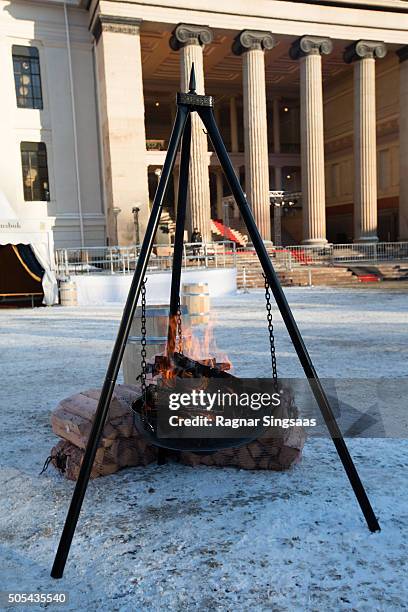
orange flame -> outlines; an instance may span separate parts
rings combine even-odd
[[[216,363],[223,363],[223,369],[228,370],[232,368],[232,364],[226,353],[219,350],[216,344],[214,330],[215,324],[214,317],[212,317],[199,336],[190,324],[187,324],[185,320],[182,321],[182,336],[181,343],[177,333],[177,317],[170,317],[169,321],[170,333],[166,352],[168,359],[161,369],[161,375],[164,380],[169,380],[175,376],[175,373],[171,363],[171,356],[173,352],[183,352],[186,356],[195,361],[214,367]]]
[[[183,335],[181,347],[177,333],[177,317],[170,317],[169,321],[170,333],[165,353],[160,353],[155,357],[161,357],[159,364],[159,373],[152,376],[151,383],[155,384],[160,380],[167,385],[171,385],[175,378],[177,372],[173,365],[171,357],[174,352],[183,352],[184,355],[194,361],[200,362],[211,367],[220,367],[224,370],[229,370],[233,367],[231,362],[226,353],[220,350],[217,346],[214,333],[215,323],[213,315],[208,324],[204,327],[194,329],[185,319],[182,322],[182,335]]]
[[[215,327],[215,321],[212,315],[210,320],[203,330],[201,338],[191,326],[183,328],[183,352],[190,358],[196,361],[203,362],[211,365],[212,361],[219,363],[228,364],[228,369],[232,368],[232,364],[226,353],[220,350],[217,345],[214,331]]]

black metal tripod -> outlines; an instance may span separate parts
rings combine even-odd
[[[88,483],[96,452],[106,419],[120,366],[139,297],[154,239],[159,222],[164,199],[181,140],[182,144],[178,198],[178,206],[173,261],[168,340],[168,355],[174,353],[176,328],[174,323],[178,310],[183,247],[183,236],[186,208],[190,151],[191,127],[191,112],[197,112],[207,131],[245,223],[250,237],[291,339],[340,458],[370,531],[379,531],[380,527],[348,450],[304,343],[254,220],[253,216],[233,168],[214,118],[212,96],[196,94],[194,67],[191,72],[189,93],[177,93],[177,112],[166,157],[134,275],[102,389],[94,421],[52,569],[51,577],[61,578],[63,573]]]

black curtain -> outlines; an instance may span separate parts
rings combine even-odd
[[[42,278],[44,274],[44,270],[36,258],[30,246],[22,244],[17,244],[19,245],[15,245],[21,258],[26,265],[33,274],[38,277]]]
[[[24,302],[31,303],[32,298],[36,303],[40,304],[43,297],[42,278],[44,274],[44,270],[35,257],[33,252],[29,246],[20,244],[16,245],[8,244],[0,246],[0,305],[24,305]],[[35,295],[35,299],[30,297]]]

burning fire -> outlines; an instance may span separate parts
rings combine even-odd
[[[214,332],[215,324],[213,317],[203,330],[201,337],[197,334],[195,334],[193,328],[189,327],[183,330],[183,352],[191,359],[211,365],[210,362],[222,363],[228,365],[228,369],[232,369],[232,364],[226,353],[220,350],[217,346]]]
[[[215,326],[213,317],[203,330],[197,331],[191,326],[182,321],[182,335],[181,344],[178,335],[177,317],[170,317],[169,326],[170,330],[166,353],[161,355],[156,356],[156,366],[162,380],[169,382],[177,376],[177,368],[174,367],[173,357],[175,353],[182,354],[191,361],[212,368],[218,368],[222,370],[231,370],[233,366],[226,353],[219,350],[216,344],[214,329]]]

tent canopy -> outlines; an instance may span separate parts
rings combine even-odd
[[[0,190],[0,219],[13,220],[17,220],[17,216],[15,212],[7,198],[4,193]]]
[[[39,303],[43,302],[44,294],[42,280],[45,272],[43,268],[36,259],[30,246],[21,244],[17,245],[13,245],[9,244],[0,246],[0,303],[16,304],[19,303],[23,304],[28,301]]]
[[[43,230],[43,226],[51,225],[51,221],[31,219],[20,221],[4,193],[0,191],[0,295],[5,299],[7,294],[17,295],[28,294],[42,295],[43,304],[52,305],[58,302],[58,288],[56,278],[52,268],[52,232]]]

